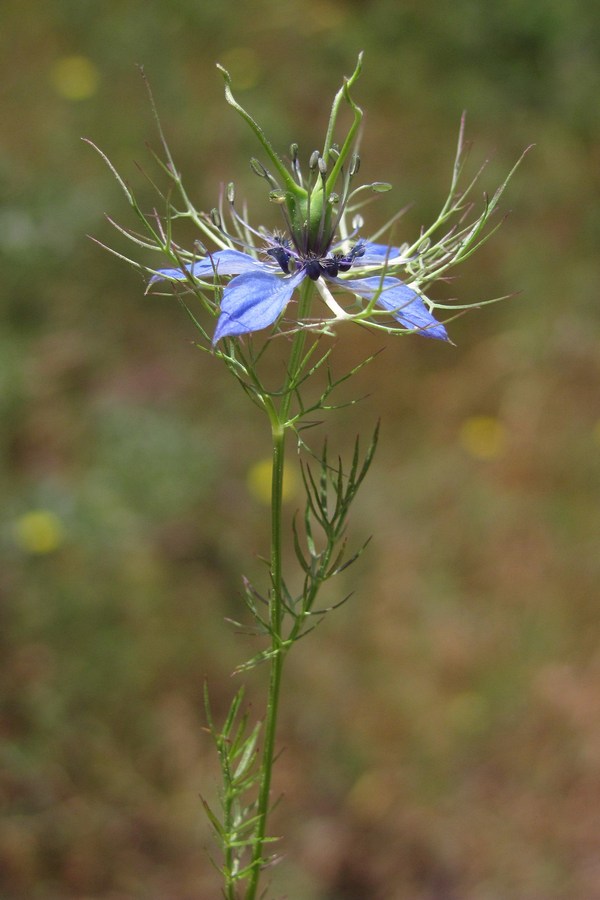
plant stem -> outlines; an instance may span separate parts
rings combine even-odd
[[[257,809],[257,822],[252,853],[252,870],[244,900],[256,900],[263,860],[263,848],[265,843],[276,735],[282,673],[286,650],[282,629],[284,609],[283,595],[282,548],[282,520],[283,482],[285,467],[285,444],[289,413],[294,387],[300,370],[306,333],[301,329],[295,334],[279,409],[270,411],[272,435],[271,524],[271,544],[270,563],[271,585],[269,605],[269,621],[271,632],[271,649],[269,682]],[[298,317],[300,321],[307,316],[313,292],[313,283],[307,279],[303,286],[299,302]]]
[[[271,647],[273,655],[270,661],[270,672],[262,757],[258,804],[257,824],[252,856],[253,869],[246,895],[246,900],[254,900],[260,877],[269,805],[272,770],[275,751],[275,742],[281,682],[284,658],[284,652],[281,646],[282,602],[281,527],[282,493],[284,466],[285,429],[281,429],[279,433],[273,433],[271,548],[271,573],[272,585],[270,597],[270,609]]]

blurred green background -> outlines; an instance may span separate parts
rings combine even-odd
[[[538,144],[514,179],[504,206],[513,210],[497,237],[460,271],[450,293],[468,301],[520,291],[519,297],[462,318],[451,325],[455,348],[413,338],[391,341],[353,387],[367,399],[326,423],[331,447],[347,452],[359,427],[364,433],[382,416],[382,446],[353,514],[355,542],[375,534],[368,551],[335,592],[356,592],[289,660],[275,791],[285,794],[273,821],[286,861],[273,875],[273,895],[299,900],[592,900],[600,897],[600,661],[598,623],[600,454],[599,351],[600,11],[586,0],[410,2],[171,0],[5,0],[1,9],[0,259],[1,263],[0,403],[2,407],[1,754],[0,895],[4,898],[211,899],[219,895],[198,793],[214,798],[216,771],[200,701],[205,676],[220,716],[238,682],[229,673],[254,647],[223,621],[240,613],[239,576],[262,574],[256,557],[267,549],[266,508],[251,474],[270,451],[266,425],[216,361],[195,350],[193,327],[173,300],[145,297],[141,277],[85,238],[116,242],[103,213],[133,225],[118,186],[80,136],[98,142],[146,199],[152,197],[135,162],[152,169],[145,143],[158,144],[137,63],[146,68],[175,158],[199,207],[211,208],[222,183],[233,179],[253,203],[253,220],[273,224],[261,185],[247,167],[258,147],[224,101],[217,60],[230,68],[240,98],[255,112],[282,153],[295,140],[307,154],[320,144],[333,93],[363,48],[366,64],[355,94],[366,111],[361,176],[393,182],[396,190],[370,209],[369,226],[377,227],[395,208],[412,203],[397,239],[412,238],[445,197],[461,111],[467,108],[473,171],[489,156],[482,187],[493,190],[528,143]],[[339,370],[381,344],[358,329],[343,334],[335,352]],[[248,682],[254,712],[261,710],[263,672]]]

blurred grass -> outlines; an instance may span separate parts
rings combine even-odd
[[[470,300],[521,290],[519,297],[453,323],[454,350],[413,339],[391,344],[356,384],[369,399],[330,420],[331,445],[344,447],[382,415],[382,448],[354,515],[354,536],[376,536],[345,586],[356,594],[290,661],[276,788],[286,795],[277,813],[287,863],[274,874],[274,890],[299,900],[497,900],[507,897],[580,900],[599,898],[600,660],[598,649],[600,434],[598,313],[600,13],[584,1],[514,0],[510,3],[282,2],[93,2],[56,0],[37,5],[4,0],[0,35],[2,332],[0,338],[2,616],[0,894],[12,898],[213,898],[217,892],[197,793],[214,791],[215,765],[202,726],[201,692],[207,676],[216,712],[225,708],[234,685],[229,674],[248,647],[222,620],[237,613],[240,574],[255,574],[268,537],[261,500],[247,478],[268,452],[268,435],[223,372],[193,347],[194,335],[176,304],[146,297],[139,279],[84,238],[110,238],[103,212],[127,218],[121,197],[107,172],[79,138],[90,137],[106,150],[129,180],[144,185],[133,161],[149,164],[144,142],[157,143],[136,63],[146,67],[175,156],[200,207],[213,206],[221,183],[233,177],[261,215],[267,206],[246,162],[257,148],[224,103],[214,63],[221,60],[279,148],[297,139],[306,153],[319,145],[332,94],[362,48],[367,60],[357,94],[368,115],[361,156],[366,177],[394,182],[394,197],[382,197],[375,224],[404,202],[414,204],[402,223],[408,237],[429,217],[444,196],[460,112],[466,107],[474,167],[491,155],[485,183],[492,190],[526,144],[537,144],[509,191],[512,216],[489,246],[466,266],[450,292]],[[336,347],[340,369],[379,345],[358,331]],[[261,709],[260,677],[250,682],[254,708]]]

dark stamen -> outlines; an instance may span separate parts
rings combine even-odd
[[[305,261],[305,271],[309,278],[316,282],[321,275],[323,270],[319,259],[315,258],[312,258]]]
[[[289,264],[291,259],[293,258],[293,254],[282,245],[277,245],[266,250],[267,254],[276,260],[282,270],[286,274],[290,274],[290,269]]]

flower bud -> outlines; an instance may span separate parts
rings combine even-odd
[[[320,154],[318,150],[315,150],[311,155],[309,161],[309,167],[311,171],[314,171],[318,164],[320,158]]]
[[[230,182],[227,186],[227,199],[230,204],[233,204],[235,201],[235,190],[234,183]]]
[[[392,185],[390,183],[380,182],[373,182],[370,186],[373,191],[377,193],[383,193],[388,191],[392,189]]]

